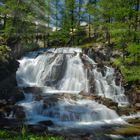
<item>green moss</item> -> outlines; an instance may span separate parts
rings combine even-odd
[[[113,62],[114,65],[120,68],[122,64],[120,59],[118,58],[116,59],[114,59]]]
[[[140,50],[140,44],[130,43],[129,42],[127,49],[127,50],[130,54],[130,56],[131,56],[139,52]]]
[[[110,131],[108,132],[111,134],[117,135],[130,136],[140,136],[140,119],[138,118],[134,118],[136,119],[128,119],[127,122],[131,125],[127,125],[120,127],[122,128],[117,128],[113,129]]]

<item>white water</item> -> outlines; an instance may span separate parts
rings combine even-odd
[[[88,127],[97,124],[105,124],[109,123],[120,122],[124,123],[114,111],[101,104],[89,99],[80,99],[78,93],[81,91],[88,93],[90,92],[89,87],[93,85],[89,82],[89,78],[93,77],[95,85],[96,96],[104,96],[113,100],[121,104],[126,104],[127,100],[124,95],[124,91],[120,84],[118,87],[115,83],[114,69],[106,66],[105,75],[104,77],[101,72],[99,72],[95,62],[85,55],[82,56],[85,60],[87,64],[93,66],[90,69],[86,67],[82,60],[81,55],[82,52],[81,49],[71,48],[60,48],[58,49],[50,49],[46,51],[39,51],[30,53],[24,57],[20,61],[20,66],[17,72],[17,81],[19,87],[30,87],[34,86],[38,87],[42,87],[43,91],[43,99],[37,102],[35,99],[37,95],[25,94],[26,99],[18,104],[23,106],[25,110],[26,114],[27,122],[34,123],[45,120],[52,120],[56,125],[73,127],[88,126]],[[64,95],[60,98],[58,97],[54,103],[53,99],[47,100],[47,106],[48,107],[44,107],[46,104],[44,103],[49,96],[53,96],[53,94],[63,94],[61,93],[72,94],[76,95],[74,100],[71,96],[69,98]],[[88,75],[89,71],[91,73]]]
[[[68,125],[70,127],[85,127],[83,126],[91,127],[97,125],[109,124],[111,123],[115,124],[119,123],[120,124],[125,122],[120,118],[118,116],[114,111],[101,104],[97,103],[97,102],[85,99],[79,99],[75,100],[68,98],[63,97],[65,98],[60,99],[56,102],[52,102],[48,100],[47,99],[48,103],[46,108],[44,105],[43,100],[39,101],[35,101],[32,95],[32,94],[27,93],[29,94],[25,94],[25,100],[19,103],[19,104],[25,108],[27,122],[30,123],[36,123],[45,120],[51,120],[56,124],[60,126],[66,126]]]
[[[121,82],[119,86],[118,86],[115,84],[114,69],[109,67],[106,67],[105,76],[102,75],[101,72],[98,72],[97,69],[95,69],[93,70],[95,81],[96,89],[96,93],[101,96],[103,96],[107,98],[109,98],[121,104],[128,104],[128,101],[125,95],[124,94],[124,89],[121,85]]]
[[[38,55],[36,54],[38,53],[34,53],[29,56],[33,56],[33,57],[24,57],[23,59],[19,60],[20,64],[20,66],[17,72],[17,78],[18,86],[21,87],[28,87],[35,86],[46,87],[46,90],[51,90],[68,91],[72,91],[70,92],[76,91],[81,92],[79,91],[84,90],[88,92],[88,79],[87,79],[85,70],[83,69],[83,65],[80,58],[79,54],[80,50],[78,49],[73,49],[71,48],[70,50],[66,49],[67,50],[61,48],[57,50],[51,49],[48,51],[53,53],[43,54],[38,56],[39,57],[34,57]],[[65,55],[66,51],[68,53]],[[77,51],[77,54],[73,54],[76,53]]]

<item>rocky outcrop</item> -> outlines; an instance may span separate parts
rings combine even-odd
[[[122,52],[118,51],[119,50],[112,49],[112,46],[115,44],[111,44],[111,46],[109,46],[106,44],[97,44],[99,45],[94,45],[94,47],[88,48],[83,50],[84,53],[88,55],[88,56],[96,61],[96,62],[100,64],[100,62],[103,62],[107,61],[105,62],[109,61],[114,58],[122,56]]]

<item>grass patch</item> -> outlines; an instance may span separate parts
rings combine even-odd
[[[46,135],[42,136],[34,134],[25,134],[23,135],[22,133],[17,135],[18,134],[13,134],[10,132],[6,130],[0,130],[0,140],[64,140],[62,137],[58,136]]]

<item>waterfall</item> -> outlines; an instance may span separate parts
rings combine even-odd
[[[36,123],[45,120],[52,120],[57,126],[69,124],[70,127],[73,124],[79,126],[86,124],[94,125],[96,121],[97,122],[107,123],[119,119],[119,117],[116,112],[101,104],[97,102],[92,99],[85,99],[83,95],[78,94],[82,91],[85,95],[92,94],[97,96],[101,96],[112,99],[120,104],[128,103],[126,98],[124,94],[124,90],[121,85],[116,85],[115,80],[115,72],[113,68],[105,66],[104,73],[102,73],[96,63],[86,55],[82,53],[82,50],[78,48],[57,48],[59,49],[54,49],[40,50],[35,52],[31,52],[26,55],[20,60],[20,66],[16,74],[17,82],[19,87],[38,87],[42,89],[42,92],[37,94],[31,93],[25,93],[25,100],[19,103],[19,105],[24,107],[26,114],[26,118],[28,122]],[[95,93],[91,93],[91,87],[95,89]],[[37,99],[38,95],[42,97],[38,101]]]
[[[121,104],[128,104],[128,101],[125,95],[124,94],[124,89],[121,85],[121,82],[119,86],[118,87],[115,83],[115,79],[114,74],[115,76],[114,70],[113,68],[107,67],[106,66],[105,76],[102,75],[102,73],[97,71],[97,68],[93,70],[95,81],[96,93],[101,96],[103,96],[107,98],[109,98]]]
[[[73,57],[69,56],[67,58],[67,64],[68,64],[67,66],[65,75],[60,84],[60,88],[58,89],[63,90],[68,91],[66,90],[74,91],[78,91],[80,92],[82,90],[88,92],[88,80],[86,75],[86,71],[83,69],[83,65],[80,58],[79,54],[76,54],[76,56],[71,56]]]
[[[51,49],[48,51],[53,53],[45,53],[38,56],[34,58],[26,57],[25,57],[21,60],[19,60],[20,64],[20,66],[17,72],[17,78],[18,86],[21,87],[25,87],[30,86],[28,87],[34,86],[38,86],[42,87],[44,86],[48,87],[52,89],[63,91],[72,91],[70,92],[76,91],[80,92],[82,90],[88,92],[88,80],[86,76],[86,73],[84,69],[79,55],[80,49],[74,49],[70,48],[72,49],[57,49],[55,50]]]

